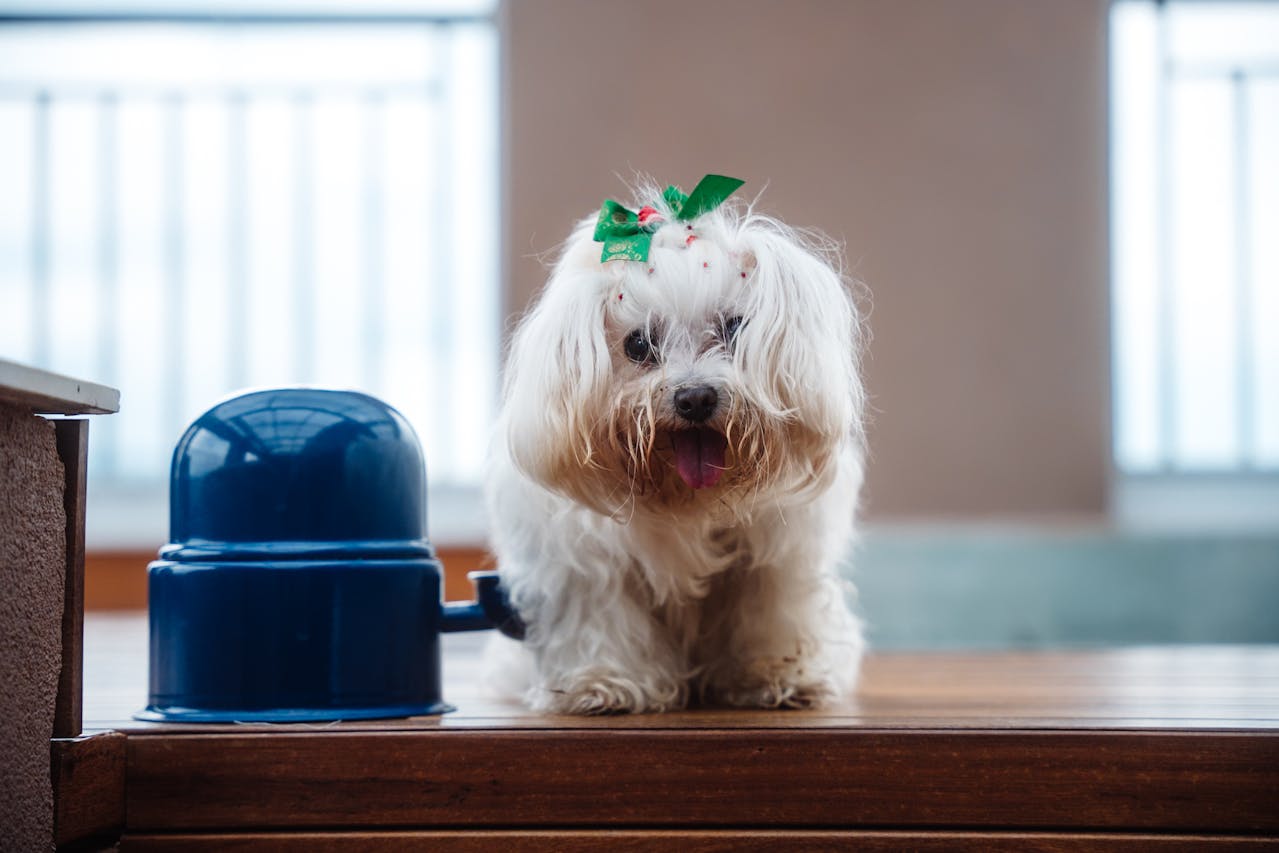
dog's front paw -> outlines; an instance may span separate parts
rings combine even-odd
[[[740,708],[805,709],[822,706],[837,698],[841,691],[835,680],[806,670],[800,661],[793,658],[755,660],[711,684],[709,692],[714,702]]]
[[[599,671],[592,671],[534,687],[529,696],[529,701],[534,710],[549,713],[581,715],[595,715],[667,711],[682,707],[685,703],[683,692],[676,684],[662,685],[645,684],[618,674]]]

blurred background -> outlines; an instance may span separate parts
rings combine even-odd
[[[545,264],[571,227],[640,172],[689,188],[707,171],[740,176],[769,212],[842,241],[850,274],[865,284],[872,339],[865,363],[872,413],[864,540],[850,569],[874,643],[881,648],[1002,648],[1126,643],[1279,641],[1279,2],[1153,0],[847,0],[446,0],[0,3],[0,356],[121,388],[121,413],[93,420],[89,476],[87,606],[101,610],[145,607],[145,564],[167,537],[167,466],[184,426],[221,397],[244,388],[299,383],[367,390],[407,414],[425,444],[431,485],[430,530],[448,568],[450,597],[465,597],[464,572],[487,561],[479,482],[496,400],[503,335],[544,281]]]

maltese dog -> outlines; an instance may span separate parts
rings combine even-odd
[[[848,691],[856,679],[864,642],[838,571],[850,548],[863,465],[863,390],[858,370],[860,322],[831,246],[726,199],[743,182],[709,174],[691,193],[642,187],[637,212],[610,200],[570,236],[544,290],[513,336],[486,490],[502,583],[528,629],[522,644],[498,637],[488,655],[489,683],[501,693],[518,692],[534,710],[578,714],[667,711],[696,703],[759,708],[801,708],[819,705]]]

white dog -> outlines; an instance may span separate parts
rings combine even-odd
[[[741,205],[719,203],[742,182],[708,175],[691,195],[642,189],[638,214],[610,201],[572,234],[539,300],[514,335],[506,365],[503,403],[487,486],[493,537],[504,585],[529,628],[524,642],[490,650],[490,677],[501,692],[519,691],[535,710],[567,714],[677,710],[692,701],[747,707],[809,707],[838,696],[855,683],[863,645],[859,623],[849,611],[838,569],[850,548],[863,459],[863,391],[858,371],[860,325],[854,304],[826,246]]]

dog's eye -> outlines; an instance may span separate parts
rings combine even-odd
[[[654,362],[657,357],[651,341],[642,330],[637,329],[630,332],[624,343],[624,350],[628,358],[637,363],[642,364]]]
[[[742,316],[732,316],[724,319],[722,323],[721,333],[721,337],[725,344],[729,345],[733,344],[738,333],[744,322]]]

